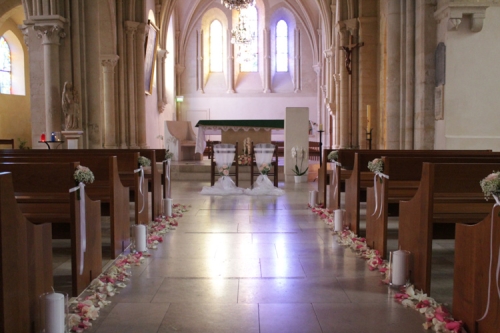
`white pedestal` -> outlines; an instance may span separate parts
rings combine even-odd
[[[68,149],[82,149],[83,147],[83,131],[62,131],[61,133],[64,138],[65,144],[65,148]]]

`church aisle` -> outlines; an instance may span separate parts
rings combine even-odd
[[[176,182],[172,185],[174,202],[192,206],[179,221],[179,227],[166,235],[157,250],[150,250],[151,255],[141,266],[133,267],[131,280],[121,293],[111,298],[112,303],[103,309],[89,332],[109,333],[186,332],[251,332],[272,333],[341,332],[401,333],[425,332],[422,326],[425,318],[416,312],[405,308],[393,300],[393,292],[380,282],[381,275],[368,269],[366,262],[335,242],[331,232],[320,219],[307,208],[308,192],[316,187],[316,183],[280,183],[286,194],[280,197],[250,197],[246,196],[218,197],[203,196],[198,193],[205,182]]]

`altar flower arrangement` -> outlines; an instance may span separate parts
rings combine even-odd
[[[252,161],[251,156],[249,155],[243,154],[238,156],[238,164],[241,165],[250,165]]]
[[[305,152],[304,148],[300,147],[294,147],[291,149],[292,157],[293,158],[295,158],[295,162],[296,162],[294,167],[292,170],[297,176],[301,176],[305,174],[308,170],[308,166],[303,172],[302,169],[305,156]],[[298,162],[300,159],[300,167],[299,169]]]
[[[497,171],[492,173],[480,181],[480,185],[484,194],[486,201],[489,197],[494,196],[500,196],[500,171]]]
[[[172,159],[174,155],[172,151],[171,153],[168,147],[165,152],[165,160],[169,160],[169,159],[171,160]]]
[[[259,168],[259,172],[263,175],[267,175],[269,173],[270,169],[270,168],[269,164],[265,163],[263,163],[257,168]]]
[[[222,176],[228,176],[229,174],[229,172],[230,166],[226,165],[222,165],[222,166],[218,168],[219,174]]]
[[[77,184],[81,182],[86,184],[91,183],[93,183],[95,178],[93,172],[87,167],[80,165],[78,165],[74,173],[74,178],[77,183]]]
[[[139,156],[138,161],[139,166],[146,167],[151,165],[151,160],[143,156]]]
[[[336,150],[334,151],[332,151],[328,154],[327,159],[331,161],[337,161],[338,159],[338,151]]]
[[[376,173],[382,173],[384,168],[383,162],[381,159],[377,158],[372,161],[368,162],[368,168],[371,172]]]

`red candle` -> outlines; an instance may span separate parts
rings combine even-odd
[[[45,133],[42,133],[40,139],[40,141],[45,142],[46,140],[46,138]]]

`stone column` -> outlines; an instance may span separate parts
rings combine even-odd
[[[136,82],[137,114],[137,134],[138,144],[140,148],[148,148],[146,136],[146,121],[145,98],[145,74],[144,70],[145,66],[145,57],[144,50],[145,38],[148,27],[145,23],[139,23],[137,30],[137,35],[135,48],[136,56],[136,76],[137,84]]]
[[[37,25],[33,28],[37,31],[38,38],[42,38],[42,42],[44,53],[44,77],[45,99],[45,130],[48,137],[52,132],[60,131],[62,120],[61,109],[60,72],[59,51],[60,39],[65,37],[64,29],[61,27],[62,23],[61,25],[57,24]]]
[[[301,49],[300,42],[301,44],[300,33],[300,29],[295,29],[294,40],[295,49],[294,52],[295,59],[294,64],[294,92],[296,93],[301,91],[301,52],[300,54]]]
[[[400,54],[401,48],[400,44],[401,34],[401,5],[400,1],[390,1],[387,3],[388,9],[387,15],[386,46],[386,59],[387,65],[385,83],[386,81],[386,145],[385,149],[400,149],[400,93],[401,61]]]
[[[317,64],[313,66],[313,68],[317,76],[317,112],[316,110],[318,123],[324,125],[322,113],[322,102],[321,104],[322,96],[322,87],[321,80],[322,72],[322,68],[320,63]],[[317,134],[314,131],[313,132],[313,134]]]
[[[120,56],[114,55],[102,55],[101,59],[103,83],[103,94],[104,116],[104,148],[108,148],[113,149],[118,147],[116,143],[116,136],[117,138],[116,127],[117,121],[115,105],[115,75],[114,69]]]
[[[227,59],[227,93],[235,93],[234,84],[234,45],[231,41],[231,32],[228,28],[227,33]]]
[[[414,82],[415,74],[415,0],[406,0],[406,22],[405,31],[406,35],[405,56],[406,60],[405,71],[405,108],[404,145],[402,148],[410,150],[414,148],[414,114],[415,110],[414,106],[415,100],[415,80]]]
[[[204,93],[204,81],[203,60],[203,31],[198,31],[197,48],[197,85],[198,85],[197,89],[200,93]]]
[[[157,55],[157,83],[158,105],[158,112],[163,113],[168,103],[167,98],[166,88],[165,81],[165,66],[166,58],[168,54],[168,50],[159,49]]]
[[[264,88],[263,92],[266,93],[270,93],[272,92],[271,87],[271,41],[270,30],[268,29],[264,29],[263,31],[264,45]]]
[[[135,57],[134,46],[135,32],[139,24],[139,23],[130,21],[126,21],[125,24],[127,44],[126,50],[127,56],[127,72],[128,94],[129,128],[128,132],[129,142],[129,148],[138,148],[137,142],[136,127],[136,101],[135,94],[136,88],[135,81],[136,83],[134,67],[135,69]]]

